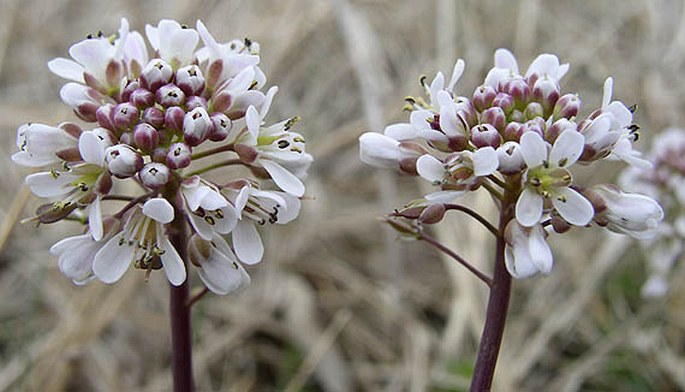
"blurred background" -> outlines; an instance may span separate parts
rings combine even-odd
[[[192,26],[201,18],[219,42],[247,36],[261,44],[262,66],[271,84],[280,86],[268,123],[297,114],[304,119],[298,126],[316,160],[307,181],[307,197],[299,221],[266,231],[267,249],[263,263],[249,269],[253,283],[245,293],[223,297],[207,295],[193,309],[195,374],[198,390],[379,391],[459,391],[467,388],[483,323],[487,292],[482,284],[457,264],[422,243],[402,242],[376,218],[427,192],[421,181],[365,167],[358,160],[357,137],[366,130],[380,131],[387,123],[407,121],[402,98],[422,94],[419,76],[451,71],[457,57],[468,65],[456,91],[469,96],[492,65],[494,49],[505,46],[515,53],[523,70],[538,53],[551,52],[572,65],[561,90],[581,93],[584,116],[600,105],[604,78],[614,76],[614,98],[639,106],[635,116],[643,135],[637,148],[647,151],[652,137],[667,126],[685,124],[685,8],[682,0],[551,2],[536,0],[465,0],[461,1],[345,0],[158,1],[0,0],[0,149],[5,169],[0,172],[0,390],[122,390],[159,391],[171,388],[167,285],[164,275],[156,272],[147,284],[142,273],[131,270],[112,287],[97,282],[78,288],[60,273],[48,247],[63,237],[79,233],[78,226],[68,223],[40,227],[18,223],[40,204],[22,184],[29,170],[10,164],[17,126],[28,121],[55,124],[76,118],[58,97],[63,81],[49,72],[45,63],[55,57],[67,57],[68,46],[99,30],[114,34],[123,15],[137,31],[168,17]],[[685,389],[685,271],[680,264],[673,272],[667,297],[647,300],[639,295],[647,274],[644,255],[635,243],[595,227],[550,237],[556,263],[552,275],[515,282],[509,319],[496,375],[495,390],[672,391]],[[483,269],[490,270],[493,242],[486,231],[461,216],[450,216],[431,233]],[[608,164],[599,171],[577,170],[576,179],[584,185],[614,181],[624,164]],[[463,201],[492,218],[496,214],[487,195],[477,194]],[[195,288],[201,287],[196,275],[191,276]]]

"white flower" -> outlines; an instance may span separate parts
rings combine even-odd
[[[50,253],[58,257],[58,263],[60,271],[72,280],[75,284],[80,285],[87,283],[93,278],[92,266],[95,255],[103,246],[102,242],[95,241],[90,233],[66,238],[53,245],[50,249]]]
[[[39,167],[62,161],[58,155],[62,151],[78,148],[78,140],[73,133],[67,131],[68,124],[65,128],[48,126],[43,124],[34,123],[21,125],[17,131],[17,139],[16,143],[20,150],[11,157],[14,162],[23,166],[34,167]]]
[[[220,295],[224,295],[244,289],[250,284],[250,278],[244,268],[239,262],[222,236],[214,234],[210,240],[204,240],[198,236],[191,237],[189,244],[189,257],[192,262],[199,267],[198,273],[205,286],[214,293]]]
[[[602,200],[602,208],[597,214],[595,220],[612,231],[629,235],[638,239],[647,239],[652,238],[657,234],[658,224],[663,218],[664,214],[662,208],[654,199],[640,194],[628,193],[623,192],[614,187],[608,186],[597,186],[592,189]]]
[[[362,162],[376,167],[390,169],[402,169],[402,162],[409,161],[415,161],[420,154],[416,149],[406,148],[407,144],[382,134],[373,132],[367,132],[359,137],[360,149],[360,158]]]
[[[153,198],[144,203],[142,207],[138,205],[130,213],[122,231],[112,237],[96,254],[93,264],[93,271],[96,277],[106,283],[113,283],[119,280],[133,261],[140,269],[150,269],[163,267],[169,281],[176,286],[182,284],[186,278],[186,271],[185,266],[177,251],[171,244],[164,231],[164,224],[170,223],[174,217],[174,209],[168,201],[162,198]]]
[[[420,176],[435,185],[441,186],[443,190],[454,190],[458,191],[475,190],[480,184],[480,177],[486,176],[494,173],[498,166],[499,162],[495,149],[490,146],[478,149],[475,152],[465,151],[454,153],[446,158],[444,163],[430,154],[421,155],[416,164],[417,171]]]
[[[506,242],[505,251],[505,262],[507,269],[512,277],[520,279],[529,277],[538,273],[548,274],[551,272],[553,264],[553,257],[550,249],[545,239],[546,233],[541,225],[535,225],[531,227],[524,227],[515,220],[510,221],[505,230],[505,238]]]
[[[454,66],[449,84],[445,86],[445,79],[443,74],[440,70],[427,88],[427,94],[431,100],[431,105],[435,110],[440,111],[441,104],[438,99],[439,92],[446,92],[450,97],[453,96],[453,89],[461,76],[465,68],[465,63],[462,59],[458,59]]]
[[[181,26],[179,23],[173,20],[164,19],[160,21],[156,27],[150,25],[146,25],[145,31],[151,46],[159,53],[159,57],[169,63],[175,70],[190,64],[194,58],[194,53],[199,40],[198,32],[194,29]]]
[[[583,135],[571,129],[562,131],[548,154],[548,144],[536,132],[527,132],[521,137],[520,150],[524,160],[528,167],[524,175],[524,188],[516,204],[516,218],[523,226],[531,227],[539,222],[545,209],[553,207],[568,223],[579,226],[583,226],[589,223],[593,216],[594,212],[592,205],[587,199],[571,188],[572,178],[568,168],[576,162],[582,152],[584,142]],[[545,207],[545,203],[551,201],[552,206]]]
[[[236,210],[217,189],[211,186],[195,175],[181,184],[181,194],[183,198],[185,211],[194,229],[199,236],[208,241],[212,239],[215,233],[223,234],[227,234],[231,232],[237,223],[238,215]]]

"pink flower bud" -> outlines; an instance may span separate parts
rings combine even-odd
[[[531,93],[530,88],[526,82],[522,79],[511,79],[505,86],[504,90],[507,94],[511,95],[516,102],[522,106],[527,103]]]
[[[440,203],[438,204],[431,204],[426,207],[421,213],[418,218],[419,222],[426,224],[434,224],[440,222],[443,218],[445,214],[446,210],[444,204]]]
[[[185,114],[183,125],[184,141],[190,146],[197,146],[205,140],[213,127],[212,121],[204,108],[199,107]]]
[[[570,119],[578,115],[581,103],[579,96],[575,94],[564,94],[556,103],[553,112],[554,118],[563,118]]]
[[[222,113],[216,112],[211,115],[211,119],[213,126],[208,136],[209,140],[216,142],[224,140],[229,136],[230,131],[232,127],[232,122],[226,115]]]
[[[138,122],[139,118],[139,111],[135,106],[128,102],[124,102],[117,105],[114,110],[112,114],[112,121],[115,127],[120,130],[125,130],[129,129]]]
[[[173,68],[163,60],[159,59],[155,59],[150,62],[147,65],[141,72],[140,79],[142,87],[154,92],[159,88],[169,83],[173,76]]]
[[[186,113],[182,108],[178,107],[170,107],[166,109],[164,117],[164,124],[167,129],[173,132],[178,132],[182,130],[183,126],[184,118]]]
[[[489,146],[495,148],[499,146],[501,142],[501,138],[499,133],[495,127],[490,124],[482,124],[476,126],[471,129],[471,140],[476,147],[480,148]]]
[[[156,128],[162,128],[165,124],[165,113],[160,109],[156,107],[150,107],[145,109],[143,113],[142,120]]]
[[[506,125],[506,116],[502,108],[496,106],[485,110],[482,114],[481,118],[481,122],[490,124],[499,131],[503,131]]]
[[[205,85],[205,80],[200,69],[197,65],[190,65],[179,69],[176,73],[176,77],[175,82],[187,96],[195,95],[200,95],[204,89]]]
[[[115,105],[111,104],[106,104],[96,109],[96,117],[99,125],[112,131],[117,130],[112,120],[112,117],[115,109]]]
[[[564,130],[568,129],[577,130],[576,124],[570,121],[565,118],[561,118],[552,124],[547,130],[545,136],[545,140],[546,140],[553,145],[557,138]]]
[[[186,97],[185,93],[177,86],[174,84],[166,84],[158,89],[156,92],[156,99],[158,103],[164,107],[179,106],[183,105],[185,103]]]
[[[545,110],[550,110],[555,107],[556,102],[559,98],[560,94],[560,90],[559,86],[555,80],[545,77],[538,79],[535,83],[533,87],[533,96],[537,101],[541,103]]]
[[[477,111],[482,111],[492,106],[494,100],[497,94],[496,90],[490,86],[479,86],[475,91],[473,95],[473,105]]]
[[[129,82],[124,88],[121,93],[121,101],[129,101],[130,99],[131,94],[140,87],[140,83],[136,80]]]
[[[159,139],[158,131],[152,126],[146,123],[140,123],[134,127],[133,136],[133,143],[139,148],[144,151],[151,151],[157,146]]]
[[[144,185],[150,189],[157,190],[163,187],[168,181],[170,176],[170,172],[169,168],[165,165],[160,163],[152,162],[145,165],[139,172],[139,178]]]
[[[524,131],[526,127],[522,124],[517,122],[511,122],[507,124],[503,133],[504,137],[504,140],[518,142]]]
[[[532,102],[527,105],[524,113],[525,117],[529,119],[533,119],[537,117],[543,117],[544,115],[544,109],[542,105],[540,103],[536,102]]]
[[[141,156],[129,146],[120,144],[107,148],[105,158],[110,173],[118,178],[127,178],[132,176],[138,172],[143,166],[143,160]]]
[[[186,167],[191,164],[191,148],[187,144],[183,143],[175,143],[170,146],[168,151],[166,155],[166,162],[167,166],[171,169],[178,169]]]
[[[205,110],[208,108],[207,99],[203,97],[199,96],[190,96],[186,101],[186,106],[187,110],[192,110],[196,108],[201,107],[205,109]]]
[[[130,102],[138,108],[143,109],[153,106],[155,103],[155,94],[154,94],[148,90],[140,88],[132,92],[129,98],[129,102]]]
[[[513,97],[507,94],[503,93],[498,93],[493,101],[493,106],[497,106],[503,109],[505,113],[509,113],[513,110],[515,106],[515,102]]]

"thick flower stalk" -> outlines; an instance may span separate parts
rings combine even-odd
[[[49,199],[30,220],[40,223],[52,223],[67,219],[83,223],[83,234],[61,240],[50,249],[58,257],[60,270],[78,285],[97,279],[108,284],[118,281],[131,266],[143,273],[146,279],[154,270],[163,270],[171,285],[187,288],[187,278],[194,268],[209,291],[223,295],[248,286],[250,278],[242,264],[260,263],[264,250],[257,227],[296,219],[305,189],[302,181],[312,160],[302,135],[291,130],[298,116],[270,125],[264,123],[277,90],[275,86],[265,90],[266,76],[259,67],[259,45],[247,39],[218,43],[200,20],[195,29],[164,19],[156,26],[146,25],[145,36],[131,29],[124,18],[117,34],[91,36],[69,48],[69,58],[56,58],[47,64],[52,73],[68,80],[59,93],[63,101],[72,108],[80,121],[51,125],[31,123],[20,126],[17,133],[18,152],[11,157],[16,164],[45,170],[28,176],[25,181],[35,195]],[[135,194],[118,194],[119,183],[136,182],[142,191]],[[211,180],[201,175],[214,170]],[[234,170],[239,166],[248,170]]]
[[[608,160],[621,160],[637,168],[650,167],[650,163],[632,146],[638,138],[639,127],[633,123],[633,108],[612,99],[613,81],[609,78],[605,81],[602,105],[584,118],[581,114],[581,100],[577,94],[562,92],[560,82],[569,69],[569,64],[561,64],[556,56],[549,54],[538,55],[524,74],[520,72],[516,59],[508,50],[500,49],[495,52],[495,65],[471,95],[462,97],[455,88],[466,65],[461,59],[456,62],[449,84],[441,72],[429,83],[425,78],[420,79],[427,97],[406,97],[410,122],[388,125],[382,133],[365,133],[360,138],[360,159],[375,167],[395,169],[402,174],[417,176],[429,182],[436,190],[391,213],[387,221],[404,235],[425,241],[443,251],[477,275],[491,290],[486,323],[472,383],[472,390],[488,390],[491,385],[507,312],[511,277],[524,278],[552,272],[553,256],[547,241],[551,233],[564,233],[572,227],[589,227],[592,223],[635,236],[649,235],[663,217],[661,207],[651,197],[619,191],[614,185],[581,184],[574,180],[573,165],[599,165]],[[496,237],[497,242],[493,277],[488,276],[426,234],[423,225],[440,222],[448,211],[459,211],[476,219]],[[499,225],[491,224],[477,212],[455,203],[461,195],[481,189],[490,193],[499,212]]]

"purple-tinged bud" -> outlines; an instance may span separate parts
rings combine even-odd
[[[146,67],[141,71],[140,79],[142,87],[154,92],[159,88],[167,84],[172,80],[173,74],[173,68],[163,60],[159,59],[154,59],[148,63]]]
[[[258,151],[253,147],[248,145],[242,144],[236,144],[234,148],[240,159],[244,163],[249,165],[255,162],[258,156]]]
[[[205,80],[200,69],[197,65],[190,65],[179,69],[176,73],[176,77],[175,82],[187,96],[195,95],[200,95],[204,89],[205,85]]]
[[[191,148],[187,144],[183,143],[175,143],[170,146],[168,151],[166,155],[166,162],[167,166],[171,169],[179,169],[184,168],[190,165],[191,161]]]
[[[467,99],[459,98],[456,103],[456,110],[458,119],[464,122],[466,127],[469,128],[474,126],[478,124],[478,117],[476,111],[471,102]]]
[[[514,100],[522,106],[528,102],[531,92],[529,87],[525,80],[516,78],[510,80],[505,86],[504,91],[508,94],[512,96]]]
[[[544,115],[544,109],[542,105],[540,103],[536,102],[532,102],[527,105],[525,109],[524,114],[527,119],[533,119],[537,117],[543,117]]]
[[[119,138],[119,144],[133,145],[133,139],[132,132],[123,132]]]
[[[506,115],[501,107],[492,107],[482,112],[481,121],[483,123],[488,123],[490,124],[499,131],[503,131],[506,125]]]
[[[509,122],[513,121],[522,123],[526,121],[527,120],[523,112],[517,109],[514,109],[509,115]]]
[[[178,132],[182,131],[183,127],[184,118],[186,113],[182,108],[178,107],[170,107],[166,109],[164,117],[164,121],[165,127],[169,130],[173,132]]]
[[[183,121],[183,125],[184,141],[190,146],[196,146],[203,142],[211,131],[213,124],[206,110],[200,107],[201,108],[196,108],[186,114]]]
[[[232,123],[230,119],[226,115],[222,113],[216,112],[211,115],[211,119],[213,126],[207,138],[212,141],[217,142],[225,140],[229,135],[230,131],[232,127]]]
[[[116,128],[112,120],[113,114],[115,109],[115,105],[111,104],[106,104],[96,109],[96,115],[97,121],[100,126],[108,129],[113,131],[117,129]]]
[[[560,89],[558,83],[552,79],[545,77],[538,79],[535,83],[533,87],[533,96],[537,101],[541,103],[545,110],[550,110],[555,107],[556,102],[559,98],[560,94]]]
[[[205,109],[205,110],[208,108],[207,99],[203,97],[199,96],[190,96],[186,101],[186,105],[187,110],[192,110],[196,108],[201,107]]]
[[[504,140],[518,142],[523,133],[527,129],[522,123],[516,122],[511,122],[507,124],[503,133]]]
[[[140,88],[132,92],[129,98],[129,102],[130,102],[138,108],[143,109],[153,106],[155,103],[155,94],[146,89]]]
[[[144,122],[149,124],[156,128],[162,128],[165,124],[165,113],[160,109],[156,107],[149,107],[144,110],[143,113],[142,119]]]
[[[134,80],[134,81],[129,82],[124,88],[121,93],[121,101],[125,102],[130,100],[130,97],[133,92],[139,88],[140,88],[140,84],[138,81]]]
[[[577,128],[576,124],[570,121],[565,118],[561,118],[555,122],[549,127],[547,129],[545,133],[545,138],[549,143],[554,144],[558,136],[564,131],[568,129],[574,130],[578,129]]]
[[[494,99],[492,105],[499,107],[503,109],[505,113],[509,113],[513,110],[515,106],[515,102],[513,97],[507,94],[503,93],[498,93]]]
[[[570,119],[577,116],[580,109],[581,101],[577,94],[565,94],[557,100],[553,110],[553,115],[555,119],[562,118]]]
[[[418,218],[418,221],[424,224],[434,224],[440,222],[443,218],[445,214],[446,210],[445,205],[441,203],[437,203],[428,205],[421,213]]]
[[[499,133],[495,127],[490,124],[482,124],[476,126],[471,129],[471,140],[476,147],[480,148],[489,146],[495,148],[499,146],[501,142],[501,138]]]
[[[212,100],[212,106],[214,111],[221,112],[225,112],[231,107],[233,100],[231,94],[227,91],[222,91],[214,96]]]
[[[166,155],[168,151],[165,147],[158,147],[153,150],[153,151],[151,155],[151,159],[153,162],[164,163],[166,162]]]
[[[151,190],[157,190],[163,187],[168,181],[170,177],[170,171],[168,167],[162,163],[152,162],[145,165],[139,172],[138,176],[142,183]]]
[[[143,167],[143,158],[134,150],[130,146],[120,144],[107,148],[105,158],[110,173],[118,178],[127,178],[136,174]]]
[[[525,162],[520,151],[520,146],[517,142],[509,141],[503,144],[496,150],[499,162],[498,171],[503,174],[508,175],[512,175],[520,172],[525,167]]]
[[[156,99],[158,103],[164,107],[179,106],[183,105],[185,103],[186,95],[179,87],[174,84],[168,84],[159,88],[156,92]]]
[[[497,94],[496,90],[490,86],[479,86],[475,91],[473,95],[473,105],[477,111],[482,111],[492,106],[494,100]]]
[[[154,127],[146,123],[140,123],[134,127],[133,136],[133,143],[139,148],[144,151],[152,151],[157,145],[159,141],[159,137],[158,132]]]
[[[129,129],[138,122],[139,118],[139,112],[137,108],[128,102],[117,104],[112,114],[112,122],[116,129],[123,130]]]

